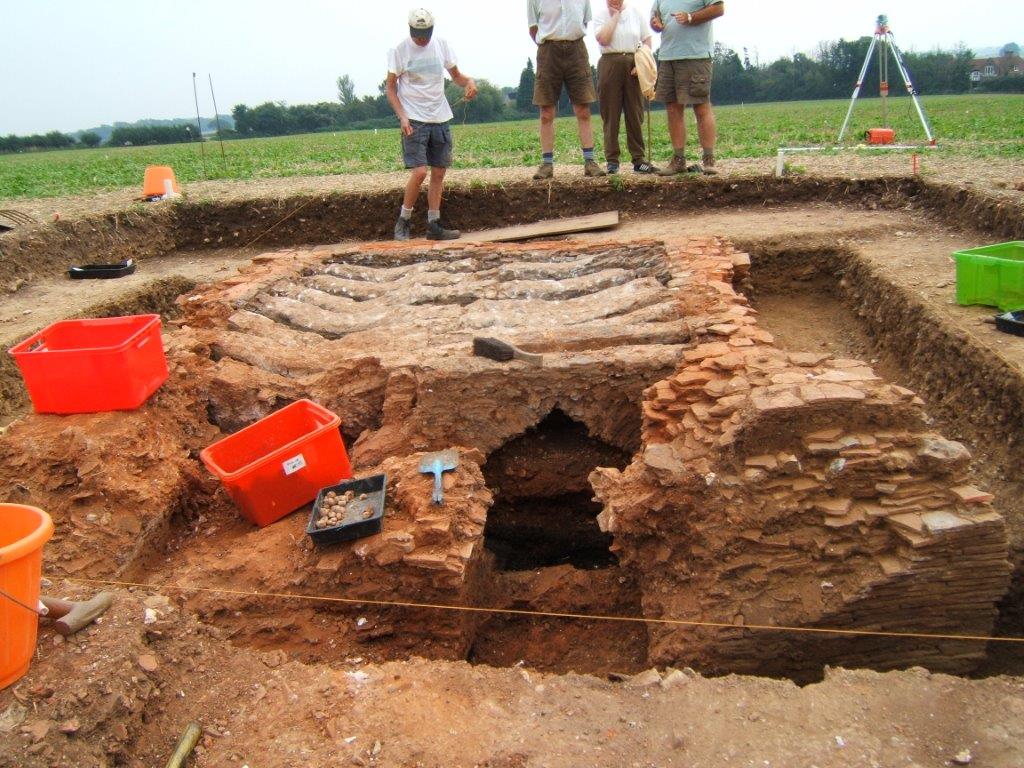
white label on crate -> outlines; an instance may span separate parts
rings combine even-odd
[[[286,475],[289,476],[297,472],[306,467],[306,462],[304,456],[301,454],[283,463],[283,468]]]

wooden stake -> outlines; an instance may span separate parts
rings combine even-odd
[[[199,741],[201,734],[201,729],[196,723],[190,723],[187,727],[178,743],[174,753],[166,764],[166,768],[182,768]]]

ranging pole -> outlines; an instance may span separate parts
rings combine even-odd
[[[205,148],[202,132],[200,111],[198,101],[196,78],[196,73],[192,72],[195,103],[197,112],[197,118],[198,136],[200,144],[204,173],[204,177],[208,178],[208,174],[206,161]]]
[[[223,136],[221,126],[219,120],[219,112],[216,101],[212,79],[212,74],[208,74],[209,82],[211,91],[211,95],[215,111],[215,117],[222,156],[222,160],[226,160],[224,146]]]

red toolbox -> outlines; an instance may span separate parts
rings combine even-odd
[[[169,374],[161,337],[161,322],[158,314],[123,317],[61,321],[50,326],[9,350],[19,368],[36,413],[67,414],[138,409],[167,379]]]
[[[244,517],[260,527],[274,523],[316,498],[320,490],[352,477],[350,465],[340,431],[340,417],[308,400],[299,400],[205,449],[201,454],[202,460],[211,473],[218,477]]]

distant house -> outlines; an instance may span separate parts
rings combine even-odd
[[[1000,56],[973,60],[970,78],[973,83],[979,83],[990,78],[1009,76],[1024,76],[1024,60],[1021,56],[1021,47],[1015,43],[1009,43],[1000,50]]]

